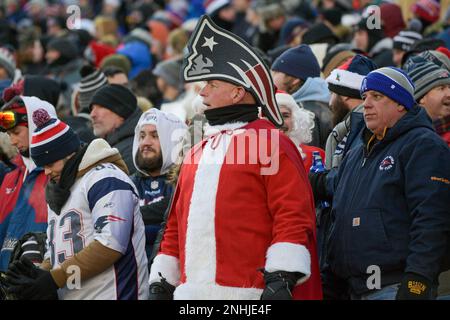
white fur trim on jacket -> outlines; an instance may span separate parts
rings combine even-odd
[[[212,285],[215,284],[216,274],[216,232],[215,227],[216,199],[221,169],[230,143],[233,135],[223,134],[217,146],[213,148],[214,139],[210,139],[204,147],[196,172],[191,199],[187,224],[185,248],[185,268],[186,282],[200,283]]]
[[[344,87],[352,89],[359,90],[361,86],[364,76],[356,73],[341,69],[334,69],[331,73],[326,80],[327,83],[330,83],[335,85]]]
[[[234,122],[232,123],[228,123],[221,125],[212,126],[208,124],[207,123],[204,127],[204,132],[205,136],[211,136],[211,135],[219,133],[220,131],[229,130],[236,130],[236,129],[244,127],[248,122]]]
[[[159,273],[171,284],[175,286],[179,285],[180,277],[180,272],[179,259],[173,256],[168,255],[164,254],[158,254],[155,258],[151,267],[151,272],[149,278],[149,284],[160,281],[161,279]]]
[[[311,271],[310,267],[311,263],[310,253],[306,247],[302,245],[285,242],[279,242],[270,246],[267,251],[265,269],[268,272],[280,271],[295,272],[300,272],[306,275],[297,282],[301,283],[305,281],[310,277]]]
[[[206,300],[204,299],[213,300],[259,300],[264,289],[252,288],[228,287],[215,284],[184,283],[177,287],[174,293],[174,300]]]

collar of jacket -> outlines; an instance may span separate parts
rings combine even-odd
[[[142,113],[142,112],[138,106],[135,111],[131,114],[129,118],[125,119],[121,126],[105,137],[105,140],[112,146],[116,145],[116,144],[125,139],[130,137],[133,138],[135,133],[135,128],[137,124]]]

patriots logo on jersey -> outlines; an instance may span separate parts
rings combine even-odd
[[[108,215],[106,216],[102,216],[97,219],[94,225],[94,227],[97,233],[101,232],[102,229],[110,222],[127,221],[127,220],[117,216],[112,215]]]
[[[385,159],[384,158],[380,164],[379,169],[380,171],[384,171],[388,170],[392,168],[395,162],[393,157],[391,156],[387,156]]]

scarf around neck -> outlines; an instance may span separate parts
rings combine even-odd
[[[257,105],[253,104],[238,104],[234,105],[228,106],[212,109],[208,109],[204,111],[205,116],[208,122],[211,126],[220,125],[227,123],[234,122],[251,122],[258,119],[258,110]]]
[[[71,194],[70,190],[77,178],[78,168],[88,147],[88,144],[85,144],[78,152],[67,161],[61,173],[60,181],[56,183],[50,180],[48,182],[45,191],[46,196],[46,200],[50,208],[58,215],[60,214],[62,208],[67,201]]]

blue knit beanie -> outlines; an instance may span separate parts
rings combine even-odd
[[[378,69],[371,72],[366,76],[362,82],[360,92],[362,96],[366,91],[373,90],[379,92],[400,104],[408,110],[414,106],[414,92],[415,88],[413,83],[407,74],[401,69],[393,67],[384,67],[379,69]]]
[[[313,77],[320,77],[320,67],[318,62],[312,51],[308,45],[303,44],[296,47],[290,49],[286,51],[277,58],[274,62],[271,68],[273,71],[277,71],[282,72],[290,76],[306,81],[307,78]]]

